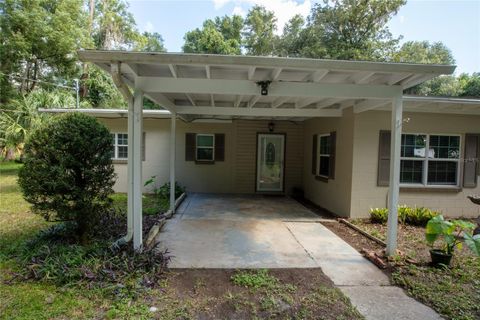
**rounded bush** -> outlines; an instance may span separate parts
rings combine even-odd
[[[113,192],[112,188],[115,180],[115,175],[111,157],[111,153],[113,148],[111,136],[107,128],[93,117],[78,113],[68,113],[50,120],[34,132],[25,145],[24,164],[19,173],[19,183],[25,199],[32,204],[33,212],[40,214],[47,220],[56,220],[74,222],[77,238],[84,243],[87,239],[92,228],[98,220],[99,216],[108,208],[111,202],[109,196]]]

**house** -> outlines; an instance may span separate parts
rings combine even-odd
[[[115,139],[114,161],[118,179],[114,190],[132,194],[132,204],[144,181],[155,175],[160,182],[177,181],[191,192],[291,194],[302,189],[305,197],[322,208],[344,217],[367,217],[372,206],[396,208],[398,204],[429,207],[451,217],[480,215],[479,208],[468,201],[467,195],[480,193],[478,184],[480,139],[480,100],[403,96],[404,90],[442,74],[452,74],[454,66],[427,65],[283,58],[104,51],[79,51],[81,60],[92,62],[111,73],[116,84],[129,102],[130,110],[78,110],[94,115],[110,129]],[[141,110],[143,95],[163,106],[167,110]]]

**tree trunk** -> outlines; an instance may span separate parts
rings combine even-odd
[[[32,82],[32,84],[29,91],[33,91],[36,85],[37,76],[38,70],[38,61],[39,60],[35,59],[34,66],[34,72]]]
[[[88,86],[86,85],[86,81],[88,78],[88,67],[89,67],[88,63],[84,62],[82,66],[82,74],[80,80],[80,93],[82,98],[86,97],[88,94]],[[93,27],[94,15],[95,5],[94,0],[89,0],[89,35],[90,39],[92,37]]]

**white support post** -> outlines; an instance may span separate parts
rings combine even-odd
[[[131,154],[132,163],[128,164],[133,166],[133,226],[134,230],[133,237],[133,241],[134,249],[138,251],[142,249],[143,242],[142,235],[142,190],[143,186],[142,181],[142,149],[143,115],[142,111],[143,107],[143,92],[137,89],[134,91],[133,106],[133,136],[131,140],[132,144],[129,145],[129,159]]]
[[[128,184],[127,193],[127,234],[124,241],[128,242],[132,239],[133,235],[133,230],[134,202],[133,193],[134,195],[133,170],[133,153],[128,151],[127,176],[127,186]],[[132,97],[126,101],[128,101],[128,147],[133,145],[134,119],[134,102]]]
[[[393,98],[391,118],[391,139],[390,162],[389,194],[389,207],[387,231],[387,243],[386,254],[389,256],[396,254],[397,240],[398,216],[399,187],[400,179],[400,162],[401,142],[401,138],[403,121],[402,117],[403,113],[403,103],[401,95],[398,95]]]
[[[176,150],[175,146],[176,140],[176,114],[172,112],[171,115],[171,122],[170,145],[170,209],[172,213],[172,215],[175,211],[175,156]]]

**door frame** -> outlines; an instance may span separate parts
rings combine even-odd
[[[287,135],[286,133],[266,132],[257,132],[256,136],[255,159],[255,177],[254,179],[255,189],[254,189],[256,193],[269,194],[285,194],[285,183],[286,161],[286,155]],[[283,136],[283,154],[282,177],[282,188],[280,191],[276,191],[258,190],[258,173],[259,169],[258,166],[259,162],[258,160],[259,154],[258,150],[259,144],[259,139],[260,135]]]

